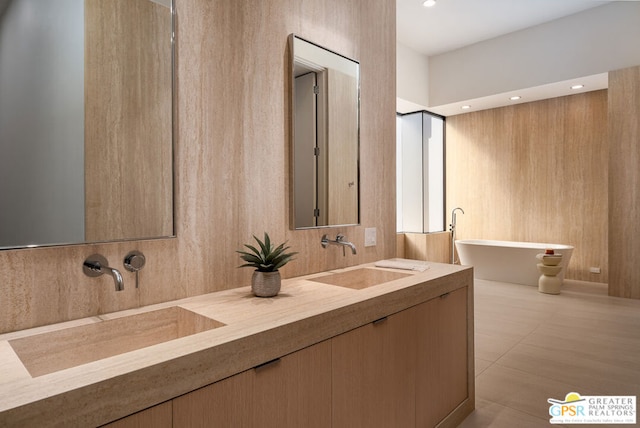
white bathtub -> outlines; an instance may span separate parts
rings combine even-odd
[[[563,258],[561,264],[564,268],[558,276],[562,279],[569,263],[574,247],[568,245],[522,242],[483,240],[456,240],[455,244],[461,264],[474,266],[474,278],[537,286],[540,274],[536,266],[539,262],[536,258],[536,254],[543,253],[545,249],[553,249],[556,254],[562,254]]]

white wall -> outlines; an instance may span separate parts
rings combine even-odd
[[[398,211],[397,216],[398,232],[413,232],[420,233],[424,232],[423,203],[424,199],[423,178],[423,118],[421,112],[401,117],[397,122],[399,129],[399,136],[398,153],[400,164],[398,169],[397,190]]]
[[[640,2],[619,1],[570,16],[429,58],[429,106],[437,106],[470,99],[596,74],[640,64]]]
[[[444,231],[444,123],[441,118],[420,112],[415,113],[399,116],[396,122],[397,126],[397,173],[396,177],[397,193],[397,231],[419,233]]]
[[[398,98],[415,106],[397,111],[405,112],[421,110],[429,105],[429,90],[428,86],[429,66],[429,59],[425,56],[400,43],[397,43],[396,52],[397,60],[396,89]]]

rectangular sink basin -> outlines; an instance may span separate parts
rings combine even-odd
[[[362,268],[348,271],[310,279],[312,281],[338,286],[354,289],[363,289],[395,280],[406,277],[412,274],[407,274],[371,268]]]
[[[143,313],[45,333],[8,341],[32,377],[36,377],[143,348],[220,327],[224,324],[180,307],[176,306]]]

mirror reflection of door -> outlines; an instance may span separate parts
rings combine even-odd
[[[325,227],[329,226],[359,224],[359,64],[354,61],[292,35],[293,108],[293,164],[292,168],[293,228]]]
[[[315,178],[317,166],[317,131],[316,126],[317,104],[316,83],[318,75],[314,72],[309,72],[295,78],[295,96],[296,114],[295,131],[296,144],[294,158],[295,156],[295,208],[296,222],[299,227],[312,227],[317,226],[317,191]]]
[[[315,70],[307,71],[295,77],[295,103],[296,107],[295,136],[295,180],[296,184],[295,193],[295,214],[297,227],[313,227],[327,225],[328,218],[327,199],[328,182],[326,178],[327,174],[328,153],[327,148],[327,99],[326,80],[327,70],[319,67]]]

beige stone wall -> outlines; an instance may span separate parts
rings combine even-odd
[[[488,239],[569,244],[576,247],[567,273],[568,278],[607,283],[609,273],[607,249],[608,232],[608,165],[607,90],[586,93],[454,116],[446,119],[447,145],[446,161],[447,213],[454,207],[462,207],[466,213],[457,217],[457,239]],[[601,267],[601,274],[589,273],[589,267]]]
[[[609,278],[609,295],[640,299],[640,144],[640,66],[611,72],[609,76],[609,124],[610,140],[609,177],[609,240],[608,244],[610,273]]]
[[[170,239],[4,251],[0,252],[0,333],[247,285],[251,275],[250,269],[236,269],[240,262],[235,250],[267,230],[275,240],[287,240],[300,253],[295,261],[283,269],[283,276],[288,277],[392,257],[396,255],[395,207],[395,3],[381,0],[273,0],[262,2],[231,0],[182,0],[177,2],[177,66],[176,239]],[[292,32],[361,62],[361,226],[299,231],[289,230],[289,147],[291,107],[289,103],[289,52],[287,42]],[[146,253],[147,263],[140,275],[140,289],[134,289],[134,274],[123,271],[126,289],[116,294],[111,277],[89,278],[82,273],[82,261],[95,251],[104,254],[112,265],[121,269],[124,256],[134,248]],[[325,232],[333,235],[341,231],[358,247],[358,255],[344,255],[336,248],[321,249],[320,238]],[[377,227],[377,246],[364,248],[364,227]]]

